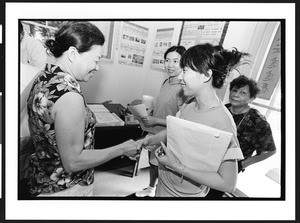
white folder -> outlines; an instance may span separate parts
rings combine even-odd
[[[171,150],[181,163],[191,168],[198,170],[204,171],[217,172],[224,156],[228,148],[228,146],[232,137],[232,133],[226,132],[221,130],[197,123],[189,121],[179,118],[171,116],[167,116],[166,120],[167,122],[167,147]]]

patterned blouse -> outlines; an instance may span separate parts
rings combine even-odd
[[[251,110],[247,113],[245,117],[243,116],[246,114],[232,114],[234,120],[237,126],[237,135],[245,160],[253,155],[255,150],[258,155],[264,152],[271,151],[275,151],[276,149],[273,138],[271,129],[269,124],[266,120],[264,116],[260,114],[258,110],[251,108]],[[231,113],[229,108],[232,104],[226,104],[226,106]]]
[[[47,64],[43,72],[42,70],[34,82],[27,102],[27,106],[29,118],[29,126],[31,137],[33,141],[35,152],[31,154],[30,158],[29,179],[30,194],[35,196],[41,193],[52,193],[61,191],[71,187],[77,184],[84,186],[85,185],[90,185],[94,180],[94,169],[88,169],[76,172],[69,173],[65,171],[62,163],[57,144],[55,133],[54,119],[51,116],[52,107],[58,99],[66,93],[71,92],[75,92],[83,96],[78,83],[71,75],[62,71],[58,66]],[[94,136],[96,120],[95,116],[85,103],[86,115],[85,119],[84,142],[83,149],[86,150],[94,149]]]

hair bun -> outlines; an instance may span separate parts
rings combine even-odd
[[[48,49],[53,56],[57,57],[57,56],[60,51],[60,44],[59,46],[58,42],[53,39],[48,39],[45,44]]]

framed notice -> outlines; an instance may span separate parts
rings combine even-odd
[[[45,41],[50,38],[53,38],[56,30],[62,25],[72,20],[31,20],[21,20],[21,21],[23,25],[23,29],[33,37],[38,40],[45,44]],[[114,32],[115,22],[113,21],[88,21],[94,24],[100,29],[103,34],[105,38],[105,42],[102,48],[101,62],[112,62],[113,60],[113,54]]]
[[[222,45],[228,28],[229,22],[227,21],[184,21],[183,23],[181,32],[179,40],[179,44],[183,46],[187,49],[197,44],[207,43],[207,42],[212,44],[215,45]]]
[[[165,53],[167,49],[171,47],[174,29],[175,28],[166,28],[164,29],[158,29],[156,33],[156,37],[154,45],[154,49],[153,51],[152,58],[151,62],[150,69],[164,72],[164,53]]]
[[[123,25],[120,48],[119,59],[118,57],[119,64],[125,64],[123,65],[142,67],[144,63],[145,54],[147,46],[148,40],[148,36],[149,32],[148,28],[140,26],[136,24],[129,22],[124,22]]]

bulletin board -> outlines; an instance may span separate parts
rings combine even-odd
[[[70,21],[62,20],[46,20],[48,21],[42,20],[27,20],[25,21],[21,21],[23,25],[24,30],[31,35],[31,36],[40,41],[45,45],[45,41],[50,38],[53,38],[54,35],[56,30],[63,24]],[[101,31],[105,37],[105,42],[102,48],[101,62],[113,62],[114,46],[113,48],[114,38],[114,34],[115,22],[113,21],[88,21],[96,25]]]
[[[183,22],[178,44],[183,46],[187,49],[197,44],[207,43],[207,42],[212,44],[215,45],[222,45],[229,25],[229,21],[183,21]]]

